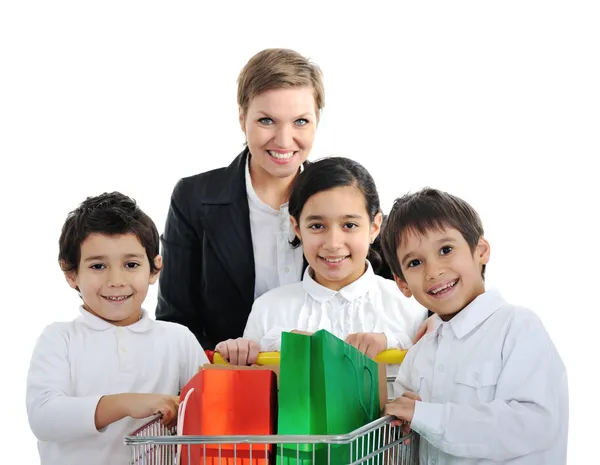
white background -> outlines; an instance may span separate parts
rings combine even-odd
[[[194,2],[64,1],[36,2],[17,0],[1,3],[0,18],[1,283],[3,320],[0,329],[2,384],[1,463],[38,464],[35,441],[27,424],[24,398],[26,374],[33,345],[44,325],[76,317],[79,299],[64,281],[57,264],[57,241],[65,215],[87,196],[117,189],[135,198],[162,231],[172,190],[178,178],[228,164],[242,148],[243,137],[237,122],[236,77],[251,55],[266,47],[289,47],[313,58],[325,72],[326,106],[311,159],[334,154],[349,156],[363,163],[375,177],[386,212],[397,195],[429,185],[460,195],[480,211],[492,250],[487,284],[499,287],[509,300],[532,307],[540,315],[566,363],[570,380],[569,464],[592,463],[597,455],[597,358],[595,352],[599,319],[597,218],[599,201],[593,167],[599,154],[600,102],[600,19],[595,1],[394,2],[394,7],[378,2],[268,2]],[[145,305],[153,312],[157,289],[153,286]]]

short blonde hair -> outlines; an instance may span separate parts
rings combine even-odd
[[[318,119],[324,106],[324,89],[322,72],[318,66],[294,50],[273,48],[263,50],[252,57],[240,72],[237,82],[238,86],[237,101],[239,107],[245,115],[251,100],[262,92],[273,89],[309,86],[313,88]]]

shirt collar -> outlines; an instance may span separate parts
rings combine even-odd
[[[116,328],[117,326],[100,318],[97,316],[89,312],[82,306],[79,306],[80,314],[76,321],[81,323],[91,329],[97,331],[103,331]],[[142,309],[142,315],[140,319],[131,325],[125,326],[122,328],[138,333],[146,332],[153,328],[154,322],[148,315],[146,310]]]
[[[456,337],[460,339],[469,333],[482,323],[499,309],[507,303],[501,295],[499,291],[495,289],[491,289],[478,296],[447,323],[443,322],[440,317],[436,315],[436,333],[440,331],[443,324],[449,325],[452,329]]]
[[[303,289],[315,300],[321,302],[325,302],[331,300],[338,294],[348,301],[352,301],[366,294],[371,287],[376,277],[368,260],[366,262],[367,268],[361,277],[352,283],[337,291],[332,290],[316,282],[312,276],[313,274],[312,268],[309,265],[305,270],[302,282]]]

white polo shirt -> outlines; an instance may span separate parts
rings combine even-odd
[[[71,322],[54,323],[46,327],[39,338],[33,352],[27,380],[26,404],[30,426],[38,441],[41,465],[116,465],[129,463],[131,452],[124,444],[124,438],[149,420],[125,418],[98,431],[95,426],[95,411],[100,398],[105,395],[124,393],[150,393],[178,395],[179,391],[208,359],[194,335],[185,327],[178,324],[151,319],[145,311],[139,321],[127,327],[114,326],[81,308],[79,317]]]

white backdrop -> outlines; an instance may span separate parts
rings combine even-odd
[[[508,299],[536,309],[564,358],[569,373],[571,409],[569,463],[580,464],[596,450],[597,393],[593,381],[598,364],[592,346],[600,321],[597,288],[599,254],[595,227],[599,197],[592,168],[599,153],[600,95],[598,8],[593,1],[413,2],[392,7],[378,2],[297,2],[194,2],[68,1],[38,2],[18,0],[0,6],[0,110],[2,289],[3,324],[0,329],[3,419],[0,426],[1,462],[38,463],[36,444],[27,424],[24,399],[26,372],[34,342],[45,324],[76,317],[78,297],[65,283],[57,265],[57,239],[66,214],[87,196],[117,189],[135,198],[162,231],[172,190],[178,178],[228,164],[242,148],[243,137],[237,122],[236,75],[251,55],[266,47],[289,47],[313,58],[323,69],[326,85],[326,104],[312,158],[342,154],[362,162],[376,178],[386,212],[397,195],[429,185],[463,196],[480,212],[492,250],[487,284],[499,287]],[[153,313],[157,291],[153,286],[145,305]]]

